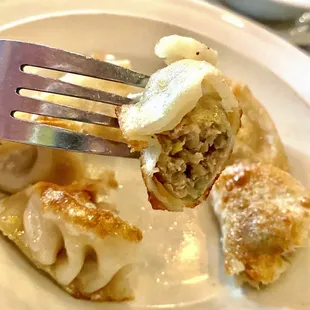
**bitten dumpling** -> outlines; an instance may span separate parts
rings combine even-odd
[[[255,287],[268,284],[276,281],[289,265],[292,255],[298,248],[306,246],[310,225],[310,195],[304,187],[289,174],[275,167],[258,163],[249,164],[239,163],[226,168],[216,182],[210,194],[211,202],[219,221],[222,233],[222,244],[226,271],[229,275],[233,275]]]
[[[142,149],[141,163],[143,176],[149,195],[149,199],[154,209],[165,209],[171,211],[180,211],[185,207],[193,207],[206,197],[215,180],[224,167],[231,153],[234,143],[234,139],[240,124],[240,112],[238,103],[225,81],[224,77],[221,72],[207,62],[187,59],[177,61],[158,71],[152,75],[146,88],[138,102],[131,105],[122,106],[118,112],[119,124],[125,138],[134,149]]]
[[[140,230],[124,221],[116,214],[111,205],[99,199],[97,194],[106,195],[111,188],[115,188],[117,184],[112,173],[101,180],[87,180],[64,187],[48,183],[41,182],[23,191],[1,200],[0,205],[0,230],[7,236],[20,248],[36,267],[45,271],[73,297],[101,301],[114,300],[118,301],[130,299],[134,297],[129,278],[132,267],[137,261],[137,255],[138,245],[142,238],[142,234]]]

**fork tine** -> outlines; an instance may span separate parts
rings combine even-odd
[[[64,95],[89,100],[117,105],[129,104],[133,101],[127,97],[123,97],[115,94],[76,85],[58,80],[50,78],[42,77],[38,75],[31,74],[25,73],[21,73],[20,82],[18,87],[27,89],[32,90],[42,91],[55,94]]]
[[[66,129],[43,124],[29,122],[27,121],[15,119],[11,119],[10,121],[6,121],[6,126],[0,127],[0,130],[3,134],[1,138],[21,143],[31,144],[46,147],[50,147],[59,149],[63,149],[71,151],[86,152],[101,155],[114,156],[119,157],[138,158],[139,154],[137,153],[131,153],[130,150],[126,144],[103,139],[99,137],[71,131]]]
[[[14,99],[14,103],[11,108],[12,112],[18,111],[23,112],[41,115],[83,122],[88,123],[92,123],[107,126],[118,128],[119,127],[117,118],[107,116],[102,114],[91,112],[85,111],[71,107],[53,103],[34,98],[26,97],[17,94],[17,98]]]
[[[2,43],[11,45],[9,49],[14,52],[14,58],[21,61],[20,65],[23,66],[27,65],[40,67],[62,71],[97,78],[123,83],[139,87],[145,87],[148,81],[149,76],[127,69],[121,67],[107,62],[101,61],[75,53],[65,51],[58,49],[36,44],[15,41],[1,40],[0,43]]]

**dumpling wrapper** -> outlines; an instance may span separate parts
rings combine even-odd
[[[216,92],[221,98],[221,103],[227,113],[235,111],[239,107],[236,99],[227,85],[221,72],[211,65],[204,61],[197,61],[189,59],[185,59],[173,63],[165,68],[159,70],[152,75],[145,89],[137,103],[130,105],[123,106],[118,113],[118,117],[123,134],[128,141],[135,140],[150,140],[151,135],[174,129],[181,121],[183,117],[195,107],[199,99],[205,94]]]
[[[262,285],[267,285],[277,280],[284,271],[289,267],[292,256],[298,248],[306,246],[310,228],[310,194],[301,184],[285,171],[272,166],[259,163],[240,163],[226,167],[214,185],[210,195],[210,202],[218,218],[222,233],[222,245],[226,272],[230,275],[235,275],[242,281],[258,288]]]
[[[247,85],[239,83],[233,83],[232,88],[233,92],[237,99],[243,112],[241,119],[241,126],[238,132],[232,155],[229,161],[229,164],[241,162],[260,162],[273,165],[285,171],[289,171],[289,166],[287,157],[285,153],[283,145],[274,123],[264,107],[255,97]]]
[[[129,144],[135,149],[143,149],[141,159],[143,177],[149,193],[149,199],[154,209],[166,209],[172,211],[181,211],[184,207],[193,207],[206,197],[213,183],[223,168],[232,150],[234,139],[240,124],[240,113],[238,102],[225,82],[225,78],[220,71],[205,61],[200,61],[185,59],[173,63],[152,75],[146,88],[138,102],[131,105],[123,106],[117,111],[120,127]],[[169,184],[163,185],[170,181],[161,182],[158,178],[158,162],[165,149],[162,137],[183,126],[183,122],[190,123],[199,115],[204,115],[205,120],[201,119],[197,122],[203,126],[208,123],[209,128],[204,128],[205,140],[210,140],[208,145],[200,156],[201,160],[206,157],[209,147],[212,154],[212,147],[217,134],[225,136],[219,147],[219,152],[212,159],[212,167],[207,167],[199,177],[199,190],[194,189],[193,193],[190,193],[190,186],[188,186],[188,194],[179,191],[177,196]],[[173,147],[172,156],[182,151],[183,147],[182,142],[186,147],[186,141],[178,140]],[[189,179],[181,182],[191,183]],[[202,133],[201,125],[197,130]],[[195,166],[194,170],[201,169]],[[179,136],[175,140],[183,138]],[[192,148],[189,152],[195,152]]]
[[[155,53],[159,58],[163,58],[168,66],[170,64],[173,62],[184,59],[203,60],[215,66],[218,61],[218,52],[202,43],[192,38],[176,35],[171,35],[161,38],[155,47]]]
[[[15,193],[39,181],[51,181],[61,185],[72,183],[73,180],[79,178],[83,173],[82,165],[75,154],[52,149],[5,141],[0,141],[0,190],[9,193]]]
[[[100,180],[85,180],[64,187],[49,183],[41,182],[9,197],[3,198],[0,202],[0,229],[8,238],[12,240],[37,268],[41,269],[47,273],[63,288],[74,297],[96,301],[120,301],[134,298],[131,275],[134,264],[138,262],[138,245],[142,238],[142,234],[140,230],[119,218],[112,205],[99,197],[106,196],[112,188],[116,188],[117,184],[113,174],[109,173]]]

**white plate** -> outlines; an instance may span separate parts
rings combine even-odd
[[[150,0],[138,1],[94,0],[80,1],[60,0],[46,1],[34,0],[30,1],[4,0],[0,3],[0,21],[6,25],[1,28],[1,37],[39,42],[76,51],[85,52],[102,50],[132,59],[135,69],[150,73],[162,64],[153,54],[154,43],[162,36],[175,33],[196,37],[219,51],[221,61],[220,66],[228,75],[248,83],[256,95],[266,107],[275,121],[288,153],[293,172],[306,186],[310,187],[310,62],[309,58],[285,42],[252,23],[228,12],[198,1]],[[140,226],[144,232],[143,251],[147,263],[141,274],[135,302],[116,304],[98,304],[73,299],[30,265],[11,243],[0,237],[0,310],[25,310],[106,309],[110,310],[123,309],[168,308],[224,310],[229,309],[294,309],[305,310],[310,308],[310,257],[308,249],[300,251],[290,269],[276,283],[261,291],[236,288],[224,273],[220,249],[218,227],[207,204],[180,214],[170,214],[166,212],[152,211],[146,200],[146,195],[137,162],[100,157],[94,157],[91,163],[99,165],[108,164],[115,168],[119,181],[123,186],[118,197],[121,216]]]

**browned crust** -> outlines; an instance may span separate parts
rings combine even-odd
[[[42,207],[41,206],[43,212],[51,212],[58,215],[66,221],[79,226],[98,235],[98,236],[103,237],[110,235],[121,237],[129,241],[138,242],[142,240],[142,232],[136,227],[129,224],[121,219],[109,210],[106,210],[98,208],[89,208],[84,205],[88,202],[94,203],[90,191],[94,185],[90,184],[90,189],[88,188],[82,190],[78,185],[72,185],[64,187],[49,183],[41,182],[34,185],[34,190],[39,191],[41,195]]]
[[[123,267],[111,280],[107,285],[93,293],[87,294],[81,292],[77,278],[68,285],[60,285],[56,280],[51,266],[42,265],[34,258],[30,250],[22,237],[24,234],[23,217],[24,208],[20,205],[24,205],[28,202],[29,197],[25,190],[10,197],[4,198],[2,201],[0,217],[0,229],[4,235],[14,242],[36,268],[44,271],[51,277],[54,282],[65,290],[75,298],[84,299],[94,301],[122,301],[134,299],[134,294],[128,283],[127,275],[132,270],[130,265]],[[94,190],[97,190],[98,182],[85,184],[85,191],[83,191],[83,182],[73,184],[73,185],[64,187],[44,182],[34,185],[34,189],[43,193],[49,189],[62,191],[69,188],[69,193],[55,202],[56,208],[52,200],[51,205],[46,205],[51,199],[46,200],[43,209],[46,212],[53,212],[62,217],[68,220],[68,208],[66,204],[77,206],[73,213],[84,213],[84,215],[78,214],[74,214],[74,219],[69,221],[85,226],[90,230],[99,230],[102,236],[101,225],[110,225],[107,229],[103,231],[103,235],[116,235],[132,242],[138,242],[142,239],[142,235],[141,231],[118,218],[108,211],[104,210],[98,208],[97,212],[88,212],[95,210],[87,208],[81,208],[80,203],[89,201],[93,202],[92,197]],[[6,199],[13,199],[13,205],[18,207],[13,211],[14,216],[9,215],[13,212],[5,204]],[[115,179],[111,178],[109,186],[113,187],[117,186]],[[98,225],[94,224],[98,221]]]
[[[274,166],[257,163],[246,164],[240,163],[231,166],[224,171],[214,187],[220,194],[220,204],[217,212],[225,214],[221,219],[222,224],[225,228],[226,234],[223,239],[225,264],[226,272],[231,275],[239,274],[243,280],[254,286],[260,283],[268,284],[276,280],[279,274],[279,270],[287,265],[287,256],[296,248],[304,246],[303,233],[307,229],[310,213],[306,208],[310,206],[310,195],[302,185],[286,172]],[[292,199],[284,205],[275,202],[276,198],[281,199],[281,195]],[[246,269],[241,272],[235,269],[236,261],[241,262]]]
[[[166,206],[159,200],[154,192],[147,190],[148,196],[148,201],[149,201],[151,205],[154,210],[168,210]]]
[[[154,210],[167,210],[166,206],[161,202],[153,192],[148,189],[147,182],[146,177],[147,179],[147,177],[143,171],[142,166],[143,166],[143,162],[141,158],[140,157],[140,162],[141,172],[142,178],[146,187],[148,196],[148,201],[149,201],[151,205]]]
[[[242,161],[246,160],[251,162],[255,162],[259,161],[271,164],[282,169],[282,170],[289,171],[289,167],[287,157],[285,153],[283,145],[275,125],[269,114],[265,108],[256,98],[248,86],[241,83],[232,83],[231,87],[234,94],[240,105],[243,110],[244,118],[241,122],[248,120],[242,125],[237,137],[238,147],[234,149],[230,162],[233,164]],[[271,135],[272,139],[268,138]]]
[[[148,196],[148,200],[150,203],[152,207],[152,209],[157,210],[167,210],[167,208],[157,197],[153,191],[150,191],[147,185],[147,177],[142,168],[143,164],[143,161],[141,157],[140,158],[140,165],[142,178],[146,187]]]

